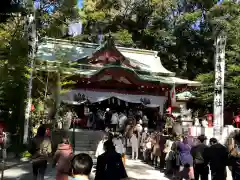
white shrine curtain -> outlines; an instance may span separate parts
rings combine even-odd
[[[142,94],[137,95],[129,94],[124,94],[113,92],[104,92],[85,90],[79,89],[77,90],[71,90],[65,93],[61,94],[61,101],[71,104],[78,104],[78,102],[74,101],[74,96],[79,95],[85,95],[86,98],[92,103],[100,102],[108,99],[113,97],[117,98],[126,102],[135,103],[141,103],[141,99],[145,99],[143,98],[150,100],[150,104],[147,105],[147,107],[160,107],[161,110],[159,111],[163,112],[163,106],[165,103],[167,99],[167,97],[163,96],[155,96]]]

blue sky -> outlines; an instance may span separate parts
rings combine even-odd
[[[83,2],[83,0],[78,0],[78,7],[81,8],[82,8]]]
[[[35,0],[34,3],[35,8],[38,9],[40,6],[40,0]],[[78,0],[78,7],[81,8],[82,8],[83,4],[83,0]],[[48,9],[49,12],[52,12],[53,8],[51,5]]]

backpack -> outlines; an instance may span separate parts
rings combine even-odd
[[[39,149],[40,153],[39,151],[40,155],[47,156],[49,155],[49,146],[51,146],[51,143],[47,141],[43,140],[40,144]]]
[[[39,156],[48,156],[49,154],[49,147],[51,150],[51,143],[44,139],[36,139],[34,138],[30,143],[28,148],[28,152],[32,155],[35,155],[38,151]]]

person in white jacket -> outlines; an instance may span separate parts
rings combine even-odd
[[[165,159],[166,163],[166,169],[165,174],[169,174],[173,173],[172,163],[173,163],[172,161],[174,160],[175,148],[173,145],[174,141],[173,137],[171,136],[166,142],[165,144],[164,153],[166,153]]]
[[[120,135],[117,133],[116,132],[113,139],[113,143],[115,147],[116,152],[117,152],[122,155],[126,152],[124,152],[124,147],[121,137],[120,139]]]
[[[102,140],[98,143],[97,149],[95,155],[96,158],[100,155],[104,153],[105,152],[104,147],[104,143],[108,140],[108,136],[106,135],[105,135]]]
[[[135,130],[136,130],[138,134],[137,138],[138,136],[138,141],[140,145],[141,140],[141,136],[143,129],[142,125],[138,122],[137,123],[134,129]]]
[[[112,114],[111,121],[111,128],[113,132],[116,132],[119,121],[119,117],[117,112],[116,111]]]
[[[136,159],[137,161],[138,157],[139,147],[138,132],[136,131],[134,131],[130,139],[131,144],[132,148],[132,159]]]

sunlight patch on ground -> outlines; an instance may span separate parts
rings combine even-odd
[[[127,160],[126,163],[127,175],[128,173],[129,178],[131,178],[139,180],[159,180],[160,177],[161,179],[162,180],[167,180],[169,179],[163,176],[165,175],[158,170],[156,170],[152,167],[148,165],[143,163],[139,160]]]
[[[29,171],[17,168],[13,169],[11,170],[13,171],[4,171],[4,177],[9,178],[17,178],[22,176],[26,174],[29,174],[31,172]]]

